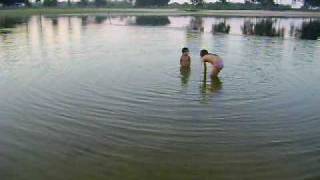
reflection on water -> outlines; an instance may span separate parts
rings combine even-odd
[[[187,28],[189,31],[194,32],[204,32],[203,19],[203,18],[199,16],[194,16],[196,17],[192,17],[190,20],[189,26]]]
[[[303,21],[301,28],[296,30],[296,34],[297,34],[299,38],[303,39],[316,40],[320,37],[320,21],[318,20],[312,20],[304,22]]]
[[[226,23],[226,18],[224,18],[222,22],[218,22],[212,25],[212,33],[220,33],[229,34],[230,30],[230,25]]]
[[[81,16],[81,22],[82,26],[87,26],[88,24],[88,16]]]
[[[58,24],[58,19],[56,18],[52,18],[52,24],[53,26],[57,26]]]
[[[164,26],[170,24],[170,21],[168,17],[166,16],[137,16],[135,21],[136,25],[145,26]]]
[[[3,34],[4,35],[12,33],[12,31],[4,29],[0,29],[0,34]]]
[[[32,16],[25,23],[19,20],[8,28],[1,26],[0,30],[8,30],[13,33],[0,35],[0,180],[57,180],[66,179],[70,180],[89,179],[99,180],[114,179],[160,180],[245,179],[271,180],[316,179],[320,178],[319,149],[320,139],[319,135],[320,117],[318,108],[320,100],[319,71],[320,42],[300,40],[302,34],[317,34],[318,26],[317,19],[287,18],[276,18],[272,25],[276,30],[284,28],[284,39],[244,36],[241,28],[248,19],[254,24],[264,18],[228,18],[176,16],[166,17],[171,23],[161,27],[136,26],[134,16],[112,16],[109,22],[93,15],[82,16],[58,16],[54,17]],[[216,52],[223,57],[227,66],[220,75],[221,79],[209,79],[209,72],[204,75],[198,52],[205,45],[210,52]],[[178,57],[182,54],[179,49],[184,46],[189,47],[193,59],[191,70],[179,69]],[[213,25],[218,25],[220,31],[230,33],[222,35],[212,33]],[[265,27],[270,32],[270,23],[257,28]],[[277,33],[259,33],[273,36]]]
[[[191,68],[189,67],[180,67],[181,83],[182,86],[185,87],[187,86],[190,76],[191,72]]]
[[[267,36],[272,36],[270,37],[278,36],[283,37],[285,29],[281,27],[277,26],[277,20],[274,20],[270,18],[266,18],[268,19],[260,19],[256,21],[252,22],[254,21],[248,20],[244,21],[242,28],[242,32],[244,35],[248,35]]]
[[[188,32],[192,33],[203,32],[211,32],[215,35],[219,35],[219,33],[226,34],[261,36],[279,37],[288,38],[295,38],[315,40],[319,37],[320,21],[319,19],[289,18],[235,18],[203,17],[199,16],[183,17],[153,16],[118,16],[98,15],[96,16],[82,15],[80,16],[69,16],[63,18],[68,18],[69,21],[76,21],[80,19],[82,26],[86,26],[89,24],[101,24],[108,25],[104,22],[109,19],[109,25],[121,25],[158,26],[164,26],[178,28],[186,28]],[[14,28],[18,26],[28,25],[31,21],[30,17],[14,17],[0,16],[0,34],[7,34],[11,32],[10,28]],[[39,16],[40,21],[50,19],[53,26],[59,26],[59,18],[61,21],[61,17]],[[36,19],[36,16],[32,17]]]
[[[201,92],[204,94],[208,94],[209,92],[209,94],[217,92],[219,92],[222,88],[223,83],[222,82],[219,77],[210,77],[209,80],[210,78],[210,83],[208,83],[206,78],[205,77],[202,83],[201,90]]]
[[[108,18],[107,16],[103,16],[99,15],[101,16],[97,16],[95,17],[95,21],[97,24],[101,24],[105,22]]]
[[[14,28],[19,25],[25,24],[29,21],[30,17],[14,16],[0,16],[0,35],[4,35],[4,36],[9,34],[13,32],[12,31],[11,29]]]
[[[210,97],[214,96],[213,95],[221,90],[222,90],[222,86],[223,84],[219,77],[209,77],[209,81],[208,79],[206,71],[204,71],[203,75],[203,79],[201,84],[200,89],[202,96],[201,102],[204,103],[208,103],[210,101]]]
[[[28,22],[30,18],[31,17],[15,16],[0,16],[0,29],[3,28],[14,28],[17,26],[15,25],[20,25]]]

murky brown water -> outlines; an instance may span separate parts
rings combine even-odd
[[[90,16],[34,16],[30,17],[0,17],[0,180],[81,180],[166,179],[202,180],[207,179],[282,179],[320,179],[320,115],[319,111],[320,93],[319,81],[320,77],[320,41],[316,40],[319,36],[319,19],[289,19],[190,17],[126,17]],[[226,64],[219,81],[204,80],[198,53],[203,47],[222,56]],[[187,45],[192,53],[192,67],[190,72],[179,71],[180,48]]]

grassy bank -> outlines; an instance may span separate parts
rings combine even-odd
[[[293,11],[274,11],[252,10],[210,10],[188,11],[180,9],[149,9],[129,8],[125,9],[105,8],[27,8],[25,9],[4,9],[0,10],[0,16],[14,16],[18,15],[20,16],[46,14],[66,15],[77,14],[101,14],[124,15],[184,15],[192,15],[215,16],[235,16],[264,17],[320,17],[320,12],[315,12]]]

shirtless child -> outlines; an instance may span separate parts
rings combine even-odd
[[[201,50],[200,53],[201,58],[204,63],[205,70],[206,72],[206,62],[210,63],[212,66],[212,72],[211,77],[213,78],[217,77],[221,70],[223,69],[224,65],[223,61],[218,55],[209,53],[208,52],[207,50]]]
[[[185,48],[182,49],[182,54],[180,60],[181,69],[182,68],[190,68],[191,61],[191,57],[189,55],[189,49],[185,47]]]

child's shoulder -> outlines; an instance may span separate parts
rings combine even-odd
[[[214,53],[210,53],[207,55],[218,56],[220,55]]]

